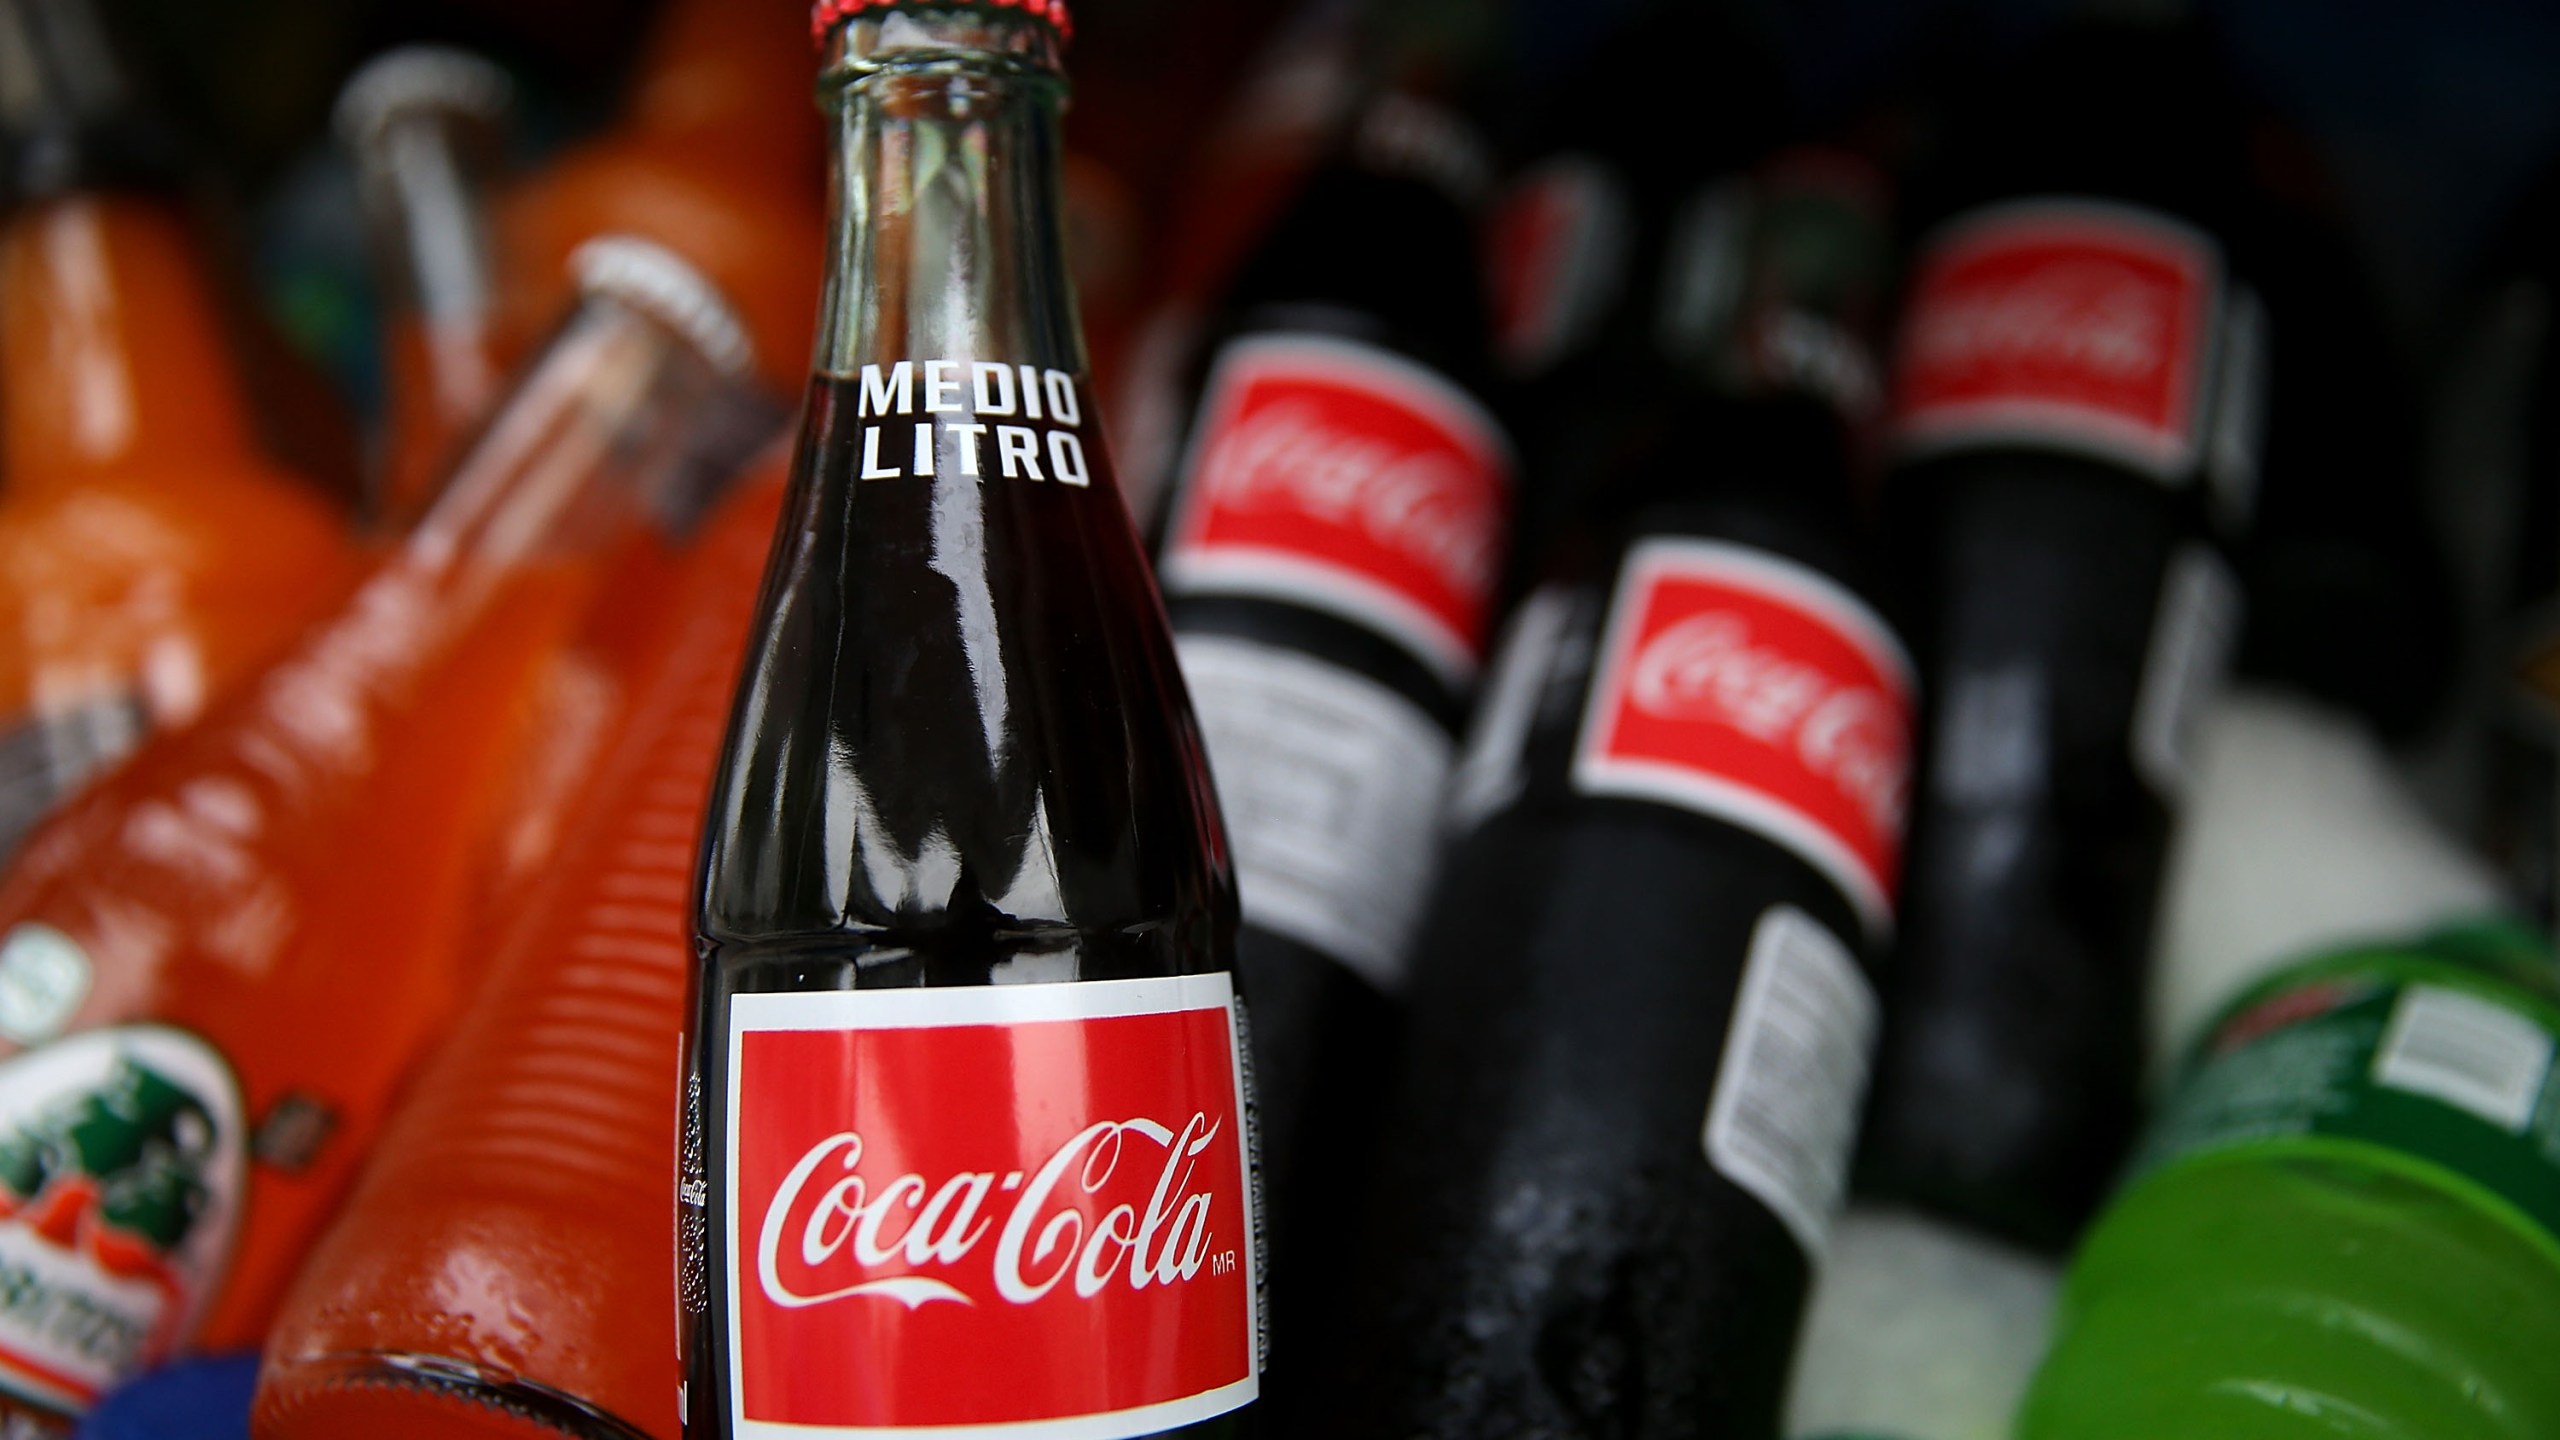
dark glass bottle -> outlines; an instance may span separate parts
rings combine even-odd
[[[1959,107],[1906,302],[1895,368],[1886,500],[1929,691],[1902,926],[1887,988],[1887,1026],[1862,1153],[1862,1189],[2043,1248],[2065,1245],[2118,1167],[2137,1118],[2145,976],[2154,904],[2194,712],[2218,685],[2238,639],[2239,590],[2217,538],[2242,524],[2257,485],[2268,314],[2247,281],[2257,235],[2227,92],[2197,31],[2183,24],[2097,18],[2077,22]]]
[[[1728,219],[1695,232],[1734,284],[1696,332],[1674,330],[1667,352],[1686,379],[1612,499],[1624,544],[1596,577],[1541,589],[1524,602],[1490,678],[1453,795],[1454,838],[1415,961],[1412,1037],[1358,1272],[1374,1284],[1351,1308],[1337,1364],[1340,1433],[1375,1437],[1746,1436],[1771,1434],[1810,1268],[1844,1181],[1877,1014],[1862,954],[1890,916],[1913,682],[1897,641],[1855,589],[1860,566],[1850,526],[1851,420],[1875,388],[1857,322],[1870,317],[1886,253],[1871,192],[1839,191],[1815,168],[1784,168],[1699,199]],[[1841,360],[1868,377],[1835,390]]]
[[[1468,185],[1451,178],[1483,168],[1475,142],[1450,114],[1393,91],[1369,105],[1243,268],[1224,337],[1213,353],[1176,483],[1159,571],[1234,845],[1242,912],[1237,964],[1254,1005],[1253,1045],[1275,1260],[1275,1335],[1283,1359],[1308,1350],[1328,1321],[1327,1260],[1352,1240],[1354,1213],[1340,1198],[1360,1185],[1376,1143],[1375,1108],[1397,1051],[1408,953],[1439,855],[1438,817],[1462,711],[1482,662],[1515,495],[1509,443],[1481,396],[1487,339]]]
[[[1063,5],[993,8],[852,4],[824,7],[824,96],[835,111],[834,231],[816,366],[796,468],[707,822],[679,1223],[687,1434],[729,1436],[756,1422],[844,1426],[989,1425],[1077,1418],[1089,1434],[1227,1433],[1258,1392],[1260,1277],[1243,1043],[1230,975],[1236,908],[1217,812],[1159,600],[1099,438],[1061,249],[1058,128]]]

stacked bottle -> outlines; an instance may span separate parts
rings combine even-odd
[[[1484,657],[1517,485],[1508,441],[1481,399],[1487,344],[1467,190],[1448,177],[1483,165],[1456,119],[1395,94],[1355,121],[1336,160],[1320,167],[1242,271],[1226,337],[1213,354],[1178,479],[1160,566],[1186,680],[1198,711],[1235,852],[1242,917],[1237,966],[1253,1007],[1253,1051],[1273,1243],[1282,1268],[1340,1252],[1352,1241],[1354,1213],[1340,1198],[1363,1183],[1376,1137],[1374,1106],[1395,1058],[1408,953],[1438,858],[1438,820],[1460,716]],[[1328,1323],[1322,1292],[1299,1299],[1285,1284],[1275,1292],[1277,1344],[1283,1356],[1310,1350]],[[1373,137],[1394,122],[1421,140],[1399,152]]]
[[[1453,800],[1459,830],[1421,932],[1410,1061],[1383,1128],[1400,1139],[1369,1198],[1375,1219],[1358,1273],[1375,1277],[1350,1317],[1339,1426],[1377,1436],[1763,1433],[1773,1429],[1801,1299],[1844,1179],[1878,1013],[1862,953],[1890,924],[1914,678],[1893,633],[1861,594],[1850,472],[1854,430],[1877,390],[1861,327],[1872,322],[1886,255],[1876,189],[1845,161],[1796,156],[1720,193],[1734,223],[1701,228],[1736,283],[1672,355],[1692,381],[1612,488],[1628,538],[1600,577],[1541,590],[1523,602],[1489,683]]]
[[[545,882],[511,916],[467,1015],[396,1114],[340,1219],[306,1264],[269,1340],[255,1423],[260,1440],[342,1436],[670,1435],[672,1366],[663,1344],[673,1293],[674,1214],[660,1187],[678,1139],[667,1087],[665,1036],[681,1026],[692,960],[688,903],[708,789],[782,495],[779,461],[758,466],[709,522],[657,634],[656,658]]]
[[[273,461],[260,443],[243,373],[177,191],[179,173],[147,124],[88,4],[69,1],[0,7],[24,85],[11,86],[5,123],[12,208],[0,222],[0,548],[0,857],[13,852],[31,825],[154,731],[188,723],[345,596],[360,570],[339,516],[308,478]]]
[[[579,254],[586,301],[550,344],[414,532],[328,621],[189,729],[162,738],[37,829],[0,886],[0,976],[8,1056],[0,1082],[16,1147],[0,1241],[105,1320],[70,1334],[16,1313],[0,1323],[0,1386],[9,1404],[59,1417],[180,1344],[252,1345],[371,1140],[394,1088],[454,1013],[462,973],[455,964],[475,852],[522,734],[526,686],[577,624],[615,541],[646,521],[650,492],[670,482],[685,421],[744,370],[747,344],[725,307],[681,260],[641,241],[600,241]]]

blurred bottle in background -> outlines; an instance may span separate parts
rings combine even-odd
[[[396,1112],[343,1213],[302,1272],[271,1337],[256,1419],[260,1440],[429,1437],[674,1436],[678,1372],[665,1343],[677,1237],[663,1182],[678,1139],[665,1040],[681,1026],[693,960],[690,918],[695,846],[782,497],[785,454],[761,460],[710,519],[658,624],[653,655],[610,750],[580,794],[570,841],[492,938],[490,970],[462,1021]]]
[[[1200,138],[1180,190],[1167,197],[1158,236],[1152,301],[1127,340],[1111,403],[1133,513],[1147,532],[1155,532],[1203,369],[1229,315],[1224,305],[1248,259],[1273,253],[1265,238],[1317,170],[1344,154],[1373,169],[1423,177],[1457,194],[1472,213],[1493,181],[1488,156],[1470,128],[1451,120],[1485,41],[1490,11],[1475,0],[1425,0],[1380,6],[1357,0],[1308,0],[1291,12],[1234,86],[1229,104]]]
[[[2040,1248],[2067,1245],[2119,1165],[2138,1116],[2145,962],[2171,815],[2189,783],[2192,717],[2222,679],[2239,636],[2238,585],[2216,540],[2244,522],[2257,475],[2266,319],[2227,231],[2249,198],[2210,53],[2190,26],[2109,12],[2074,22],[1960,104],[1931,206],[1939,217],[1911,275],[1896,360],[1887,505],[1930,692],[1903,926],[1887,987],[1888,1022],[1862,1154],[1862,1189]]]
[[[510,789],[518,798],[507,832],[490,850],[482,911],[501,918],[516,905],[522,885],[539,874],[655,645],[651,605],[677,583],[681,549],[706,508],[744,459],[789,425],[790,411],[773,397],[801,394],[823,267],[825,167],[805,4],[795,0],[667,0],[652,13],[618,113],[603,132],[580,141],[505,187],[497,216],[501,336],[539,330],[565,301],[557,266],[587,238],[605,231],[632,232],[666,245],[700,270],[734,303],[753,344],[759,385],[725,387],[687,429],[689,455],[678,480],[654,497],[658,523],[635,534],[609,567],[602,602],[586,619],[580,644],[558,653],[546,669],[536,702],[546,715]]]
[[[490,209],[501,166],[511,86],[503,70],[468,51],[415,45],[390,52],[367,63],[342,89],[333,116],[339,141],[353,159],[378,301],[386,401],[383,426],[372,465],[366,517],[377,527],[396,534],[424,510],[460,443],[494,403],[520,348],[520,338],[501,334]]]
[[[0,856],[12,851],[31,824],[152,731],[186,723],[346,594],[359,570],[339,516],[308,483],[264,454],[215,295],[176,193],[175,165],[134,110],[95,16],[81,0],[19,0],[0,7],[0,32],[14,56],[1,97],[13,205],[0,224],[0,545]]]
[[[1639,0],[1602,22],[1602,11],[1544,11],[1512,45],[1513,74],[1479,107],[1506,154],[1524,159],[1494,205],[1488,240],[1498,346],[1511,392],[1505,411],[1520,444],[1526,482],[1506,599],[1552,570],[1586,569],[1602,559],[1591,552],[1644,496],[1640,458],[1687,395],[1679,375],[1658,362],[1670,348],[1692,352],[1737,296],[1729,238],[1703,234],[1698,227],[1738,222],[1740,211],[1713,202],[1713,184],[1758,163],[1784,138],[1789,102],[1769,39],[1740,5]],[[1684,77],[1680,84],[1627,84],[1626,55],[1681,55]],[[1568,48],[1550,34],[1579,26],[1605,38]]]
[[[1509,443],[1481,397],[1490,364],[1472,205],[1484,160],[1459,120],[1409,97],[1388,95],[1352,128],[1343,150],[1311,176],[1239,274],[1180,465],[1158,571],[1235,852],[1242,917],[1237,970],[1252,1007],[1257,1100],[1274,1270],[1274,1343],[1285,1353],[1308,1354],[1330,1322],[1327,1284],[1301,1294],[1286,1276],[1315,1276],[1356,1234],[1352,1206],[1375,1143],[1374,1104],[1393,1069],[1409,946],[1437,864],[1440,811],[1460,717],[1485,657],[1517,483]]]
[[[2527,906],[2547,927],[2560,912],[2560,329],[2554,326],[2560,311],[2560,178],[2547,173],[2519,207],[2486,262],[2482,291],[2466,320],[2457,364],[2445,381],[2444,450],[2451,451],[2436,499],[2460,548],[2473,652],[2468,730],[2457,731],[2450,757],[2482,842]]]
[[[683,261],[647,242],[608,238],[578,253],[585,301],[547,346],[411,535],[331,618],[188,729],[162,738],[36,831],[0,886],[0,1114],[21,1140],[0,1181],[10,1198],[0,1249],[41,1271],[101,1323],[75,1333],[0,1314],[0,1389],[37,1414],[75,1413],[115,1380],[193,1337],[212,1347],[253,1344],[377,1129],[393,1089],[453,1015],[462,968],[455,957],[474,854],[528,720],[527,685],[585,611],[618,538],[647,523],[651,493],[672,481],[688,421],[745,372],[749,346],[728,308]]]
[[[1068,257],[1097,388],[1116,395],[1135,330],[1162,288],[1173,251],[1167,219],[1209,175],[1198,162],[1221,118],[1240,106],[1239,76],[1255,63],[1267,38],[1296,8],[1291,5],[1200,5],[1184,0],[1111,0],[1079,11],[1074,103],[1066,118],[1065,196]]]
[[[2196,1047],[2136,1162],[2135,1177],[2100,1218],[2072,1266],[2051,1352],[2038,1371],[2016,1432],[2021,1440],[2105,1440],[2178,1434],[2273,1440],[2353,1433],[2434,1440],[2522,1440],[2560,1428],[2560,1373],[2548,1362],[2560,1315],[2560,1092],[2551,1079],[2560,1039],[2560,978],[2542,939],[2508,927],[2480,927],[2404,944],[2370,944],[2286,967],[2235,999]]]
[[[1490,677],[1452,800],[1459,830],[1420,932],[1409,1061],[1383,1126],[1395,1138],[1368,1199],[1374,1215],[1332,1382],[1338,1432],[1382,1437],[1772,1433],[1800,1305],[1843,1183],[1878,1014],[1861,952],[1890,926],[1915,680],[1891,631],[1861,596],[1851,473],[1855,427],[1876,403],[1875,364],[1864,343],[1889,258],[1876,185],[1850,161],[1795,155],[1699,198],[1726,217],[1694,232],[1731,284],[1656,359],[1684,376],[1606,499],[1630,540],[1599,578],[1538,590],[1521,606]]]
[[[559,280],[566,257],[593,235],[615,231],[650,238],[685,256],[728,295],[757,336],[797,336],[798,344],[760,346],[759,371],[774,394],[800,394],[823,256],[798,242],[821,229],[827,171],[806,37],[809,7],[801,0],[667,0],[654,13],[621,109],[606,130],[573,146],[508,186],[500,204],[497,228],[503,298],[513,313],[501,329],[537,334],[550,324],[563,295]]]

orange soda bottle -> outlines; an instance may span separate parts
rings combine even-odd
[[[793,337],[794,344],[761,346],[760,369],[776,394],[797,395],[803,387],[824,252],[805,241],[823,229],[824,133],[806,41],[807,0],[665,0],[644,47],[618,122],[515,186],[501,203],[497,226],[508,302],[542,316],[552,302],[561,259],[589,236],[607,230],[647,236],[689,257],[734,300],[749,327],[758,337]]]
[[[525,727],[529,683],[590,606],[606,558],[680,466],[686,424],[746,372],[748,347],[732,313],[693,269],[647,241],[599,239],[577,254],[584,300],[525,373],[420,523],[331,619],[188,730],[163,737],[36,830],[0,886],[0,1267],[42,1303],[0,1303],[0,1403],[39,1417],[74,1414],[107,1386],[195,1338],[216,1348],[256,1344],[286,1284],[367,1150],[397,1085],[457,1008],[454,952],[474,853]]]
[[[12,851],[30,824],[154,729],[183,723],[344,596],[361,569],[335,511],[307,477],[278,464],[259,445],[247,376],[231,348],[221,299],[199,263],[198,245],[170,194],[181,167],[165,130],[150,123],[88,0],[0,0],[0,47],[10,78],[0,89],[0,141],[15,206],[0,222],[0,638],[0,858]]]
[[[790,418],[768,395],[796,396],[804,389],[822,268],[824,135],[807,44],[805,0],[667,0],[656,13],[616,123],[508,190],[497,210],[504,329],[534,324],[555,301],[560,260],[593,233],[611,229],[648,236],[693,260],[733,300],[756,343],[759,373],[768,381],[725,424],[744,444],[716,447],[727,461],[705,467],[706,475],[726,478],[755,444]],[[538,876],[566,822],[616,705],[629,693],[654,637],[635,606],[608,602],[547,684],[545,704],[556,713],[527,762],[509,832],[494,849],[484,908],[502,917],[519,902],[524,881]],[[676,583],[677,547],[652,530],[616,566],[609,588],[614,595],[658,595]],[[706,498],[696,491],[674,497],[662,531],[686,533]]]
[[[338,516],[308,485],[259,453],[245,399],[184,223],[169,205],[141,194],[73,192],[33,203],[0,224],[0,601],[0,855],[64,795],[153,730],[183,723],[346,595],[361,569]]]
[[[450,468],[454,452],[494,403],[527,337],[502,331],[489,205],[497,185],[512,87],[503,69],[469,51],[424,45],[394,49],[366,63],[341,89],[333,117],[339,141],[353,159],[371,264],[380,301],[386,420],[383,441],[370,473],[369,519],[395,534],[421,514]]]
[[[671,1070],[693,956],[689,922],[695,848],[782,496],[788,446],[772,453],[714,512],[688,562],[624,729],[588,789],[572,839],[501,937],[473,1005],[396,1114],[345,1209],[301,1274],[270,1337],[253,1424],[258,1440],[553,1439],[676,1435],[676,1371],[667,1319],[674,1311],[675,1222],[664,1181],[677,1141]]]

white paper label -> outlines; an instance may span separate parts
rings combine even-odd
[[[1438,857],[1437,821],[1455,746],[1425,711],[1383,685],[1298,652],[1234,638],[1193,635],[1178,639],[1179,655],[1200,723],[1237,863],[1240,902],[1245,920],[1322,951],[1389,993],[1403,988],[1409,942]]]
[[[1731,1181],[1763,1202],[1791,1230],[1809,1258],[1819,1257],[1845,1188],[1879,1020],[1879,1002],[1852,954],[1829,930],[1800,910],[1782,904],[1767,910],[1755,927],[1703,1134],[1707,1160]]]
[[[1525,787],[1525,752],[1539,704],[1571,616],[1571,597],[1552,585],[1536,591],[1517,607],[1490,673],[1451,786],[1446,823],[1451,831],[1469,830],[1510,804]]]
[[[2438,1099],[2515,1135],[2530,1126],[2554,1058],[2554,1038],[2530,1019],[2506,1007],[2462,992],[2435,986],[2413,986],[2403,992],[2372,1070],[2377,1085]]]
[[[2132,739],[2133,759],[2144,780],[2169,804],[2176,805],[2188,787],[2193,769],[2194,731],[2203,706],[2220,688],[2239,638],[2241,599],[2238,583],[2218,554],[2205,544],[2190,542],[2172,554],[2164,576],[2161,597],[2137,702]]]

